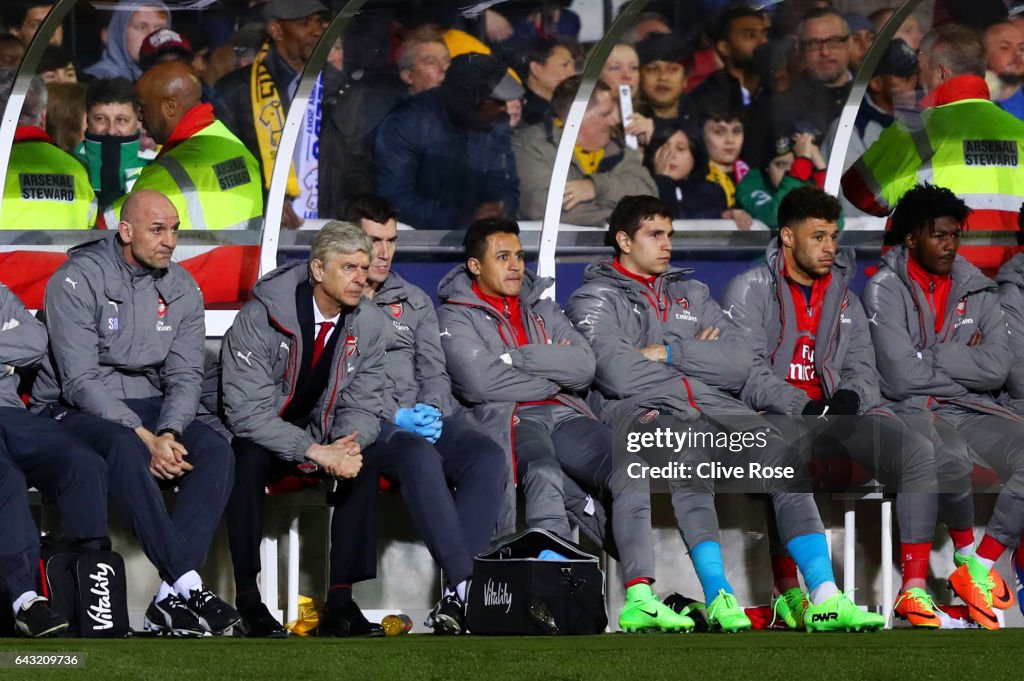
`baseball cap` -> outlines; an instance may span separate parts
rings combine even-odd
[[[150,33],[142,42],[139,55],[139,64],[145,71],[157,63],[165,54],[176,54],[182,57],[189,58],[193,57],[193,50],[189,41],[178,32],[168,28],[163,28]]]
[[[263,6],[263,16],[265,20],[293,20],[302,19],[316,14],[329,12],[328,8],[318,0],[268,0]]]
[[[456,56],[451,62],[445,76],[445,83],[473,92],[477,99],[493,99],[501,101],[508,101],[522,97],[525,93],[522,85],[509,74],[507,66],[497,58],[479,53],[467,53]]]
[[[875,71],[875,75],[894,75],[906,78],[917,73],[918,64],[915,52],[904,40],[898,38],[892,40],[886,47]]]

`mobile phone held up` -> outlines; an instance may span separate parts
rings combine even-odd
[[[623,84],[618,87],[621,115],[624,129],[634,112],[630,85]],[[638,141],[636,136],[631,134],[625,134],[625,145],[634,150],[638,149]]]

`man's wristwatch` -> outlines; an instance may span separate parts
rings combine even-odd
[[[158,431],[157,434],[158,437],[164,434],[171,434],[174,438],[177,441],[181,439],[181,433],[171,428],[165,428]]]

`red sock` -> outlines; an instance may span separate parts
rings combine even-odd
[[[1013,555],[1015,558],[1016,564],[1020,570],[1024,570],[1024,547],[1018,546]],[[1022,544],[1024,544],[1024,538],[1022,538]]]
[[[976,550],[976,554],[978,557],[993,561],[997,561],[1005,551],[1007,547],[986,533],[983,537]]]
[[[950,536],[956,549],[957,549],[974,544],[974,534],[972,528],[960,529],[950,527],[948,530]]]
[[[799,583],[796,564],[792,557],[788,556],[771,556],[771,565],[773,577],[773,582],[776,589],[780,594],[793,587],[798,587]]]
[[[629,588],[636,585],[641,584],[645,584],[649,585],[653,583],[654,579],[647,577],[637,577],[625,583],[625,588]]]
[[[927,580],[928,565],[931,549],[931,542],[922,543],[901,543],[901,553],[902,575],[904,586],[912,579]]]

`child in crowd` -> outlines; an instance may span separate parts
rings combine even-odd
[[[706,179],[694,169],[707,167],[707,160],[699,144],[695,144],[682,128],[673,128],[655,138],[645,151],[644,164],[652,175],[658,187],[659,197],[671,207],[673,219],[720,219],[728,208],[725,193],[721,186]]]
[[[713,99],[701,104],[701,119],[703,142],[708,155],[708,162],[705,175],[709,181],[718,185],[722,188],[726,196],[727,210],[722,218],[733,219],[739,229],[749,231],[753,222],[751,215],[736,204],[736,187],[750,169],[740,158],[744,135],[739,111],[725,103]]]
[[[770,160],[764,168],[752,169],[742,179],[736,189],[737,204],[744,210],[774,230],[778,228],[777,210],[783,198],[796,187],[813,184],[823,189],[826,169],[826,161],[819,147],[815,144],[813,135],[806,133],[797,133],[791,136],[779,136],[775,140]]]

